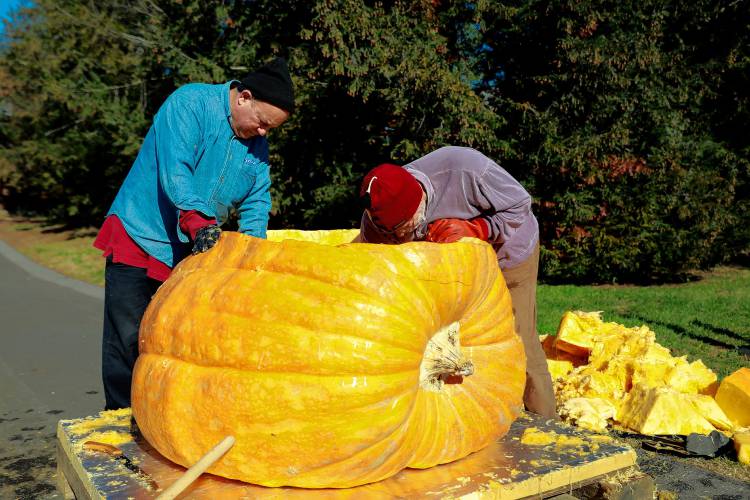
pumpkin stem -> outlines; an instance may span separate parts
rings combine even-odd
[[[455,322],[442,328],[428,341],[420,368],[420,387],[438,393],[446,382],[465,376],[473,375],[474,370],[473,363],[469,360],[465,359],[461,351],[459,339],[459,322]]]

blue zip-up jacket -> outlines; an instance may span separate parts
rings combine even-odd
[[[229,96],[231,81],[224,84],[187,84],[174,91],[160,108],[136,158],[107,215],[117,214],[129,236],[148,254],[172,268],[189,252],[189,237],[179,229],[179,210],[196,210],[207,216],[216,218],[219,224],[225,222],[233,206],[239,215],[239,231],[265,239],[271,202],[267,139],[260,136],[247,140],[237,138],[232,131]]]

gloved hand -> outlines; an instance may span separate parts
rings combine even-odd
[[[194,245],[192,251],[193,255],[210,250],[217,242],[221,234],[221,230],[217,225],[211,224],[198,229],[195,234]]]
[[[436,220],[429,225],[425,240],[438,243],[448,243],[457,241],[463,237],[472,237],[487,241],[489,234],[489,229],[486,221],[481,218],[477,218],[470,220],[447,218]]]

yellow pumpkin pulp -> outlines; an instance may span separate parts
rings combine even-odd
[[[268,235],[282,241],[263,240],[235,233],[224,233],[214,250],[184,260],[155,295],[143,319],[132,390],[133,413],[144,436],[162,455],[187,467],[228,434],[236,437],[236,445],[208,472],[267,486],[349,487],[384,479],[407,467],[423,468],[454,461],[482,448],[504,434],[520,411],[525,381],[525,358],[521,341],[514,332],[510,297],[490,245],[470,238],[454,244],[411,243],[400,245],[355,244],[332,246],[323,243],[349,241],[357,232],[299,232],[288,237],[314,241],[293,241],[280,232]]]
[[[734,423],[737,427],[750,427],[750,367],[741,367],[722,381],[716,393],[716,401],[726,414]]]
[[[605,431],[611,420],[625,428],[647,435],[672,434],[709,433],[714,430],[729,431],[734,426],[722,409],[720,400],[710,397],[715,391],[717,376],[699,360],[688,362],[686,357],[673,357],[668,349],[657,343],[655,333],[646,326],[629,328],[614,322],[604,322],[599,312],[569,311],[563,314],[557,336],[543,338],[543,344],[554,382],[559,412],[563,419],[591,430]]]

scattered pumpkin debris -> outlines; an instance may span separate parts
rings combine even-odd
[[[533,446],[545,446],[554,444],[558,447],[575,447],[590,444],[583,439],[579,437],[560,434],[551,431],[545,432],[535,427],[531,427],[524,430],[521,439],[522,444]]]
[[[94,441],[100,443],[108,444],[116,447],[122,444],[133,441],[133,436],[130,432],[108,431],[104,431],[102,432],[95,432],[87,436],[87,441]],[[78,444],[82,448],[85,441],[81,440]]]
[[[131,417],[131,412],[130,408],[125,408],[121,409],[105,411],[101,412],[95,417],[86,418],[68,427],[69,432],[78,436],[90,433],[96,429],[100,429],[106,426],[113,426],[122,425],[130,421]]]
[[[689,362],[685,356],[676,357],[655,341],[655,333],[647,326],[628,327],[614,322],[603,322],[600,312],[569,311],[563,314],[556,336],[540,336],[554,384],[559,414],[566,421],[592,431],[603,433],[611,426],[646,435],[709,433],[716,430],[729,435],[736,431],[735,443],[739,457],[741,448],[750,460],[750,439],[738,430],[750,425],[750,368],[741,368],[718,384],[718,376],[700,360]],[[530,434],[529,439],[544,439]]]

